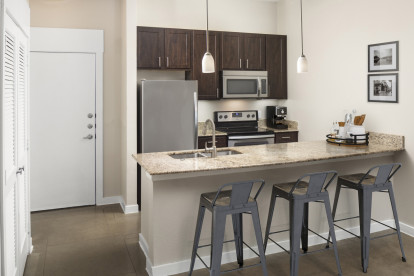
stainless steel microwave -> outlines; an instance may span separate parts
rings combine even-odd
[[[222,71],[222,80],[223,98],[268,98],[268,71]]]

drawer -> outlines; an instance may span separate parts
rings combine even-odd
[[[205,137],[198,137],[198,148],[200,149],[204,149],[205,147],[205,142],[208,142],[208,147],[211,147],[212,145],[212,138],[211,136],[207,136]],[[216,136],[216,147],[219,148],[223,147],[227,147],[227,136]]]
[[[298,132],[296,131],[292,131],[294,132],[281,132],[275,133],[275,143],[285,143],[294,142],[298,142]]]

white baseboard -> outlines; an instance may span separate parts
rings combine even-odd
[[[125,215],[126,214],[137,213],[139,212],[139,208],[138,204],[126,205],[125,204],[122,198],[121,197],[121,201],[120,204],[122,209]]]
[[[101,205],[120,204],[123,201],[121,196],[113,196],[111,197],[104,197],[100,199],[97,199],[96,204],[96,205],[100,206]]]
[[[164,276],[187,272],[188,272],[190,264],[190,259],[185,260],[178,262],[171,263],[155,266],[153,266],[149,257],[149,250],[147,242],[141,232],[139,235],[139,244],[146,258],[146,270],[149,276]],[[227,252],[223,252],[222,257],[222,264],[224,264],[236,261],[236,254],[234,250]],[[326,241],[315,235],[309,235],[308,240],[309,247],[310,246],[326,243]],[[401,232],[414,237],[414,227],[400,222]],[[269,242],[267,246],[266,255],[282,252],[280,248],[272,242]],[[343,230],[336,230],[335,232],[337,241],[354,237]],[[382,231],[388,229],[388,228],[378,223],[371,223],[371,233]],[[254,253],[247,248],[244,248],[244,259],[248,259],[257,257]],[[196,258],[194,270],[204,268],[204,266],[198,258]],[[347,230],[355,234],[359,235],[359,226],[347,228]],[[383,221],[381,222],[392,227],[396,227],[393,219]],[[287,249],[289,248],[289,241],[285,240],[278,243],[282,246]],[[203,256],[203,260],[208,264],[210,261],[210,256]],[[320,235],[327,238],[328,233],[324,233]],[[257,246],[251,247],[257,252]]]

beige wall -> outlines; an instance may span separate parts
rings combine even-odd
[[[105,43],[104,62],[104,154],[104,197],[119,195],[121,194],[121,34],[121,1],[117,0],[80,0],[60,1],[30,0],[31,16],[31,27],[38,27],[72,28],[89,29],[99,29],[104,30]]]
[[[413,179],[414,129],[411,122],[414,112],[413,108],[414,98],[412,91],[412,76],[414,76],[414,52],[413,19],[414,0],[350,0],[346,1],[316,0],[303,1],[304,35],[304,50],[309,62],[309,74],[296,74],[296,62],[300,54],[300,16],[299,1],[283,0],[278,5],[278,33],[288,34],[288,76],[289,100],[279,102],[288,105],[290,117],[300,121],[300,140],[313,140],[322,139],[329,130],[333,121],[343,120],[345,111],[355,108],[359,114],[367,113],[366,126],[368,130],[406,135],[406,152],[398,155],[395,160],[403,163],[404,167],[396,177],[395,187],[400,220],[414,226],[414,217],[411,212],[414,206],[412,198],[414,191]],[[396,40],[400,41],[399,104],[367,103],[367,45]]]

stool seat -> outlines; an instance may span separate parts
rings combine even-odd
[[[296,187],[292,194],[295,195],[305,195],[307,192],[309,184],[305,181],[300,181],[296,186]],[[288,183],[274,184],[273,187],[289,194],[296,183],[297,182],[292,182]]]
[[[221,191],[218,196],[216,200],[215,205],[222,206],[229,206],[231,201],[232,191],[230,190],[228,191]],[[217,194],[217,190],[216,192],[206,193],[204,193],[200,196],[203,198],[211,204],[213,204],[213,201]],[[248,200],[249,203],[254,202],[254,199],[251,197],[249,197]]]
[[[343,175],[338,177],[338,179],[346,181],[356,185],[360,182],[363,177],[365,176],[364,180],[359,184],[365,185],[372,185],[375,183],[376,177],[371,175],[367,175],[363,173],[356,173],[358,174]]]

